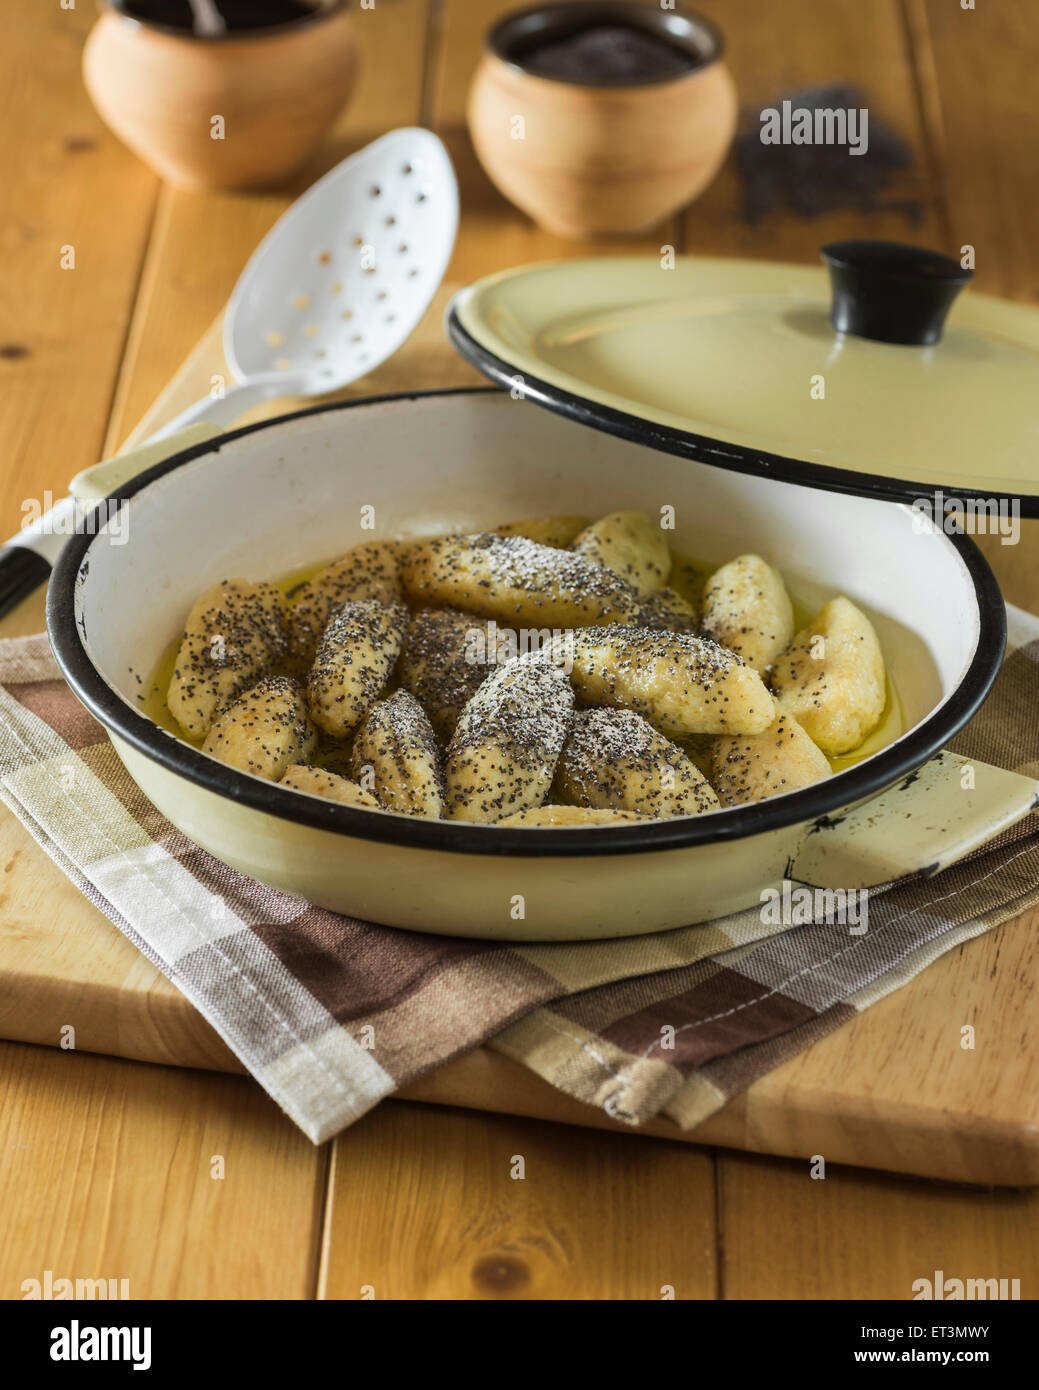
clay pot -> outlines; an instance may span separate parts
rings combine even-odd
[[[113,0],[93,28],[83,53],[84,82],[99,113],[115,134],[169,183],[188,188],[230,188],[265,184],[279,180],[299,166],[323,139],[343,107],[353,87],[358,60],[349,17],[339,3],[313,15],[269,28],[231,31],[211,39],[131,18]]]
[[[700,16],[664,11],[634,3],[588,3],[584,0],[509,14],[488,31],[481,60],[470,91],[467,120],[476,152],[490,179],[505,196],[547,230],[574,239],[643,233],[695,198],[716,175],[734,136],[738,116],[735,86],[722,58],[722,40],[717,30]],[[538,45],[604,24],[644,29],[693,54],[697,66],[679,75],[632,84],[606,85],[536,75],[524,68],[525,57]]]

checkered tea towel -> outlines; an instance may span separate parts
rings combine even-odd
[[[870,904],[867,933],[851,936],[847,925],[767,926],[757,907],[719,921],[654,935],[599,942],[538,945],[506,944],[418,934],[339,916],[251,881],[201,851],[160,815],[130,780],[100,724],[84,711],[60,677],[44,635],[0,642],[0,796],[71,879],[191,1000],[265,1089],[315,1143],[328,1139],[403,1085],[461,1053],[485,1043],[529,1067],[564,1092],[634,1125],[661,1113],[689,1129],[764,1074],[905,982],[942,953],[1039,902],[1039,819],[1032,814],[992,844],[933,878],[900,882]],[[1011,647],[992,696],[952,747],[968,756],[1039,776],[1039,621],[1011,609]]]

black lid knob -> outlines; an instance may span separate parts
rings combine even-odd
[[[836,330],[875,340],[897,344],[928,345],[940,340],[948,311],[960,289],[974,274],[950,257],[922,248],[879,240],[852,240],[831,243],[820,249],[829,271],[832,289],[831,322]]]

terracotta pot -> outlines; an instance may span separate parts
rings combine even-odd
[[[357,58],[349,17],[338,4],[326,13],[274,27],[207,38],[131,19],[116,6],[105,10],[88,38],[83,57],[84,82],[99,113],[115,134],[170,184],[194,188],[229,188],[272,183],[299,166],[326,135],[345,103],[354,84]]]
[[[548,230],[574,239],[645,232],[696,197],[716,175],[735,133],[738,107],[734,83],[722,59],[722,37],[702,18],[625,3],[552,5],[507,16],[487,33],[484,52],[469,95],[468,122],[476,152],[489,177],[508,199]],[[698,65],[681,75],[633,85],[597,85],[535,75],[523,66],[530,48],[603,23],[645,29],[694,54]]]

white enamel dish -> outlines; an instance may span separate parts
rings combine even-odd
[[[197,444],[119,488],[129,513],[126,544],[112,544],[107,531],[73,536],[53,573],[47,620],[56,656],[74,691],[106,728],[136,783],[173,824],[217,858],[268,884],[341,912],[405,928],[493,938],[558,939],[628,935],[712,919],[751,905],[786,876],[825,886],[862,886],[938,869],[1028,813],[1038,784],[979,764],[974,789],[963,790],[955,761],[928,762],[977,710],[998,670],[1005,641],[1004,607],[992,574],[971,541],[927,526],[905,506],[721,470],[586,428],[493,390],[476,389],[381,398],[315,408]],[[808,606],[841,592],[862,605],[874,620],[904,709],[907,730],[895,744],[830,780],[766,802],[702,817],[589,829],[510,829],[423,820],[324,802],[237,772],[170,736],[140,711],[140,696],[200,590],[223,577],[279,577],[373,536],[360,528],[361,507],[374,506],[378,535],[406,535],[486,528],[507,519],[565,511],[597,515],[624,507],[656,511],[665,503],[676,508],[675,546],[702,561],[720,563],[745,550],[760,551],[783,571],[795,597]]]

